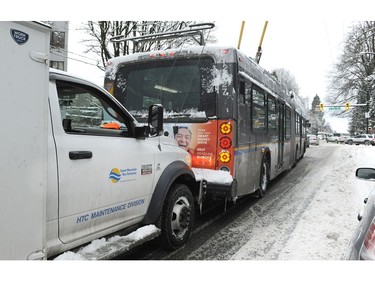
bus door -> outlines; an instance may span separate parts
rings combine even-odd
[[[283,162],[284,154],[284,139],[285,141],[284,134],[284,130],[285,110],[285,106],[279,100],[278,103],[278,141],[278,153],[277,170],[278,170],[282,169],[284,161]]]
[[[235,167],[237,183],[237,195],[247,194],[255,189],[253,181],[254,175],[254,165],[256,149],[255,142],[255,137],[251,131],[251,83],[240,78],[239,89],[237,119],[238,120],[237,127],[237,139],[238,145],[236,149],[236,154]]]

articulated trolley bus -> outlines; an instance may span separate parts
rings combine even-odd
[[[138,53],[112,59],[108,63],[105,78],[105,86],[140,122],[144,121],[149,105],[157,103],[164,106],[164,124],[165,134],[175,138],[179,145],[191,153],[194,171],[217,171],[218,176],[223,171],[229,172],[232,180],[226,183],[209,179],[205,191],[206,196],[222,196],[233,201],[241,196],[256,192],[263,197],[268,182],[284,171],[293,167],[306,151],[306,128],[309,124],[305,117],[304,108],[297,96],[291,97],[284,86],[279,83],[276,78],[264,70],[253,60],[235,48],[227,48],[216,46],[193,46],[186,48]]]

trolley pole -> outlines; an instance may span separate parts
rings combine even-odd
[[[258,64],[259,64],[262,53],[262,44],[264,37],[265,33],[268,23],[268,21],[266,21],[264,25],[263,31],[261,37],[260,41],[256,55],[256,59],[255,59]]]
[[[245,21],[242,21],[240,32],[238,43],[238,47],[236,48],[240,49],[242,38],[244,28],[245,24]]]

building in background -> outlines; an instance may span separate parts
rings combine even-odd
[[[68,35],[69,21],[50,21],[46,23],[48,23],[52,28],[50,39],[50,67],[53,68],[65,71],[67,71],[67,63],[68,39]]]

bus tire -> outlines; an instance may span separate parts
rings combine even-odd
[[[171,250],[174,250],[182,246],[188,239],[192,231],[194,220],[194,199],[192,194],[188,187],[184,184],[178,183],[173,185],[168,194],[163,209],[161,223],[161,243],[163,248]]]
[[[263,157],[260,174],[260,180],[258,192],[258,196],[259,198],[264,197],[265,194],[267,190],[269,179],[269,163],[265,157]]]

